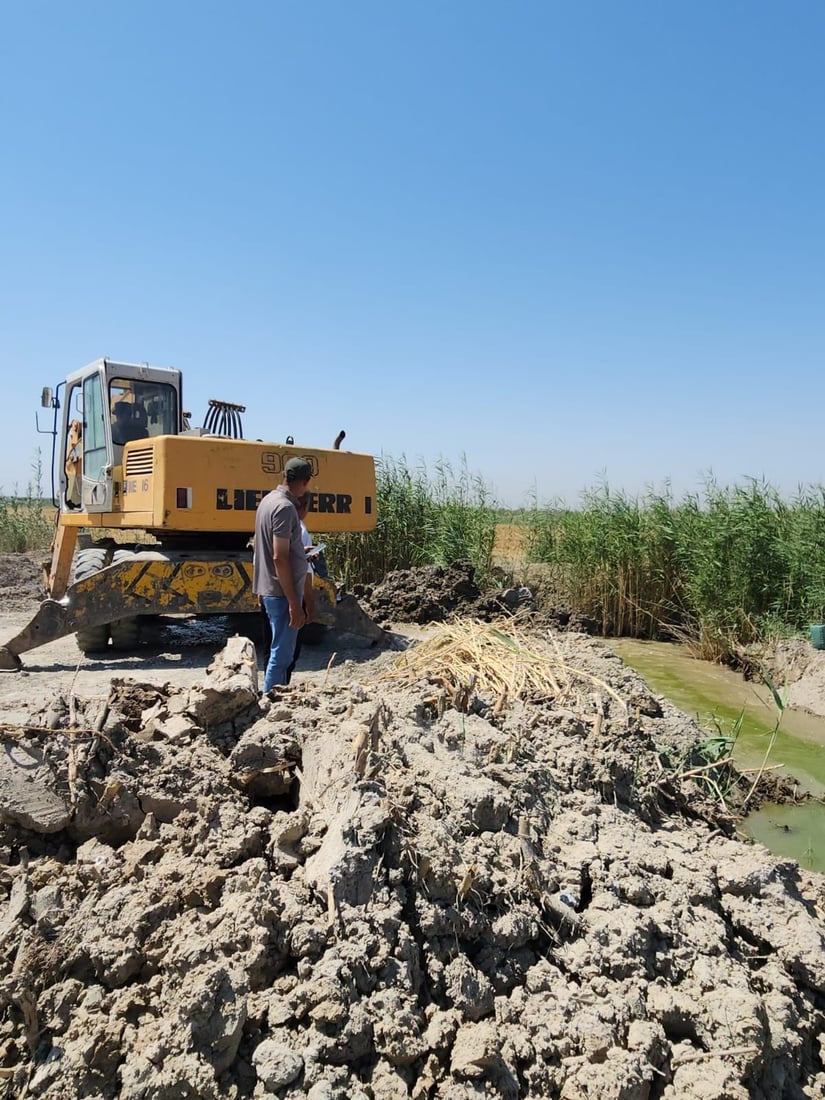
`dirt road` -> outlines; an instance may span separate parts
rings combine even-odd
[[[57,695],[72,692],[85,698],[104,698],[108,696],[113,677],[129,678],[143,683],[180,689],[190,687],[201,679],[231,633],[231,627],[223,616],[205,620],[169,619],[147,624],[142,629],[143,640],[135,653],[127,654],[113,650],[102,656],[84,656],[79,650],[73,635],[53,642],[22,655],[23,670],[19,672],[0,672],[0,709],[5,722],[19,722],[31,711],[32,703],[45,701]],[[329,633],[320,644],[303,648],[299,667],[294,674],[295,682],[344,660],[357,659],[371,650],[371,642],[357,638]],[[27,624],[38,604],[33,600],[26,609],[0,614],[0,644],[12,637]],[[263,658],[259,653],[258,664],[263,683]]]

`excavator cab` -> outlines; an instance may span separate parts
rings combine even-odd
[[[116,363],[105,359],[94,362],[68,377],[64,402],[54,402],[56,414],[61,414],[55,429],[56,446],[63,459],[62,467],[58,464],[58,505],[61,511],[111,512],[115,497],[113,479],[116,468],[122,465],[124,446],[131,442],[163,435],[177,435],[181,429],[180,396],[180,372],[175,369]]]

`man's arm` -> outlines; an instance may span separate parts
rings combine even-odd
[[[289,625],[294,628],[299,628],[304,625],[306,618],[301,601],[296,592],[291,566],[290,551],[290,541],[287,537],[273,536],[273,561],[277,578],[289,606]]]

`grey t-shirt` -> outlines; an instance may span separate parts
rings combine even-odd
[[[276,576],[272,550],[274,537],[288,538],[290,545],[290,560],[295,591],[298,598],[302,600],[307,569],[307,560],[302,539],[301,524],[296,510],[297,500],[285,486],[279,485],[264,497],[257,509],[253,558],[253,592],[260,596],[285,596]]]

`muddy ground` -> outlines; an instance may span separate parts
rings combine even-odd
[[[168,624],[140,658],[111,655],[92,666],[67,639],[24,656],[26,672],[0,677],[4,748],[0,782],[0,1097],[253,1098],[356,1100],[558,1097],[564,1100],[706,1100],[825,1097],[825,880],[736,836],[734,776],[723,803],[694,747],[703,734],[596,640],[571,627],[562,614],[496,622],[495,676],[458,679],[456,649],[429,650],[441,627],[390,624],[411,643],[399,652],[332,635],[307,652],[292,687],[259,697],[259,660],[242,638],[224,645],[216,624]],[[0,560],[1,628],[24,620],[37,596],[25,564]],[[429,576],[398,585],[428,598],[438,579]],[[509,597],[524,615],[525,594]]]

